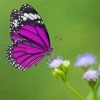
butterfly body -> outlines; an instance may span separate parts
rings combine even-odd
[[[23,4],[18,12],[18,10],[13,10],[10,17],[10,33],[11,39],[13,42],[9,47],[8,45],[7,52],[7,58],[11,64],[20,69],[26,69],[32,66],[37,64],[46,56],[51,54],[53,50],[53,49],[50,44],[50,42],[49,35],[45,26],[43,22],[43,21],[40,16],[34,8],[28,4]]]

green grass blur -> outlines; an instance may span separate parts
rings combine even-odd
[[[47,57],[41,61],[37,67],[34,67],[34,66],[29,69],[25,71],[21,71],[15,68],[11,67],[6,58],[6,47],[11,44],[11,42],[9,32],[9,22],[10,24],[9,17],[12,10],[13,9],[19,9],[22,4],[24,3],[28,3],[32,5],[39,13],[42,17],[45,23],[50,35],[52,45],[56,35],[63,38],[61,42],[60,40],[56,46],[55,44],[55,49],[54,54],[56,55],[60,55],[66,59],[69,59],[71,62],[71,69],[69,73],[69,80],[72,86],[85,97],[87,96],[90,90],[90,89],[87,84],[82,78],[83,71],[80,69],[73,67],[75,59],[78,54],[82,54],[88,52],[92,53],[97,56],[98,64],[100,61],[100,0],[0,0],[0,100],[78,100],[70,91],[66,89],[62,81],[55,78],[51,75],[51,73],[48,68],[46,62],[49,58]]]

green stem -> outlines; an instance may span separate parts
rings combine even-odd
[[[82,96],[74,89],[72,87],[68,82],[64,81],[65,84],[68,89],[75,95],[80,99],[78,100],[85,100],[83,96]]]
[[[97,82],[95,90],[96,88],[97,90],[100,85],[100,76]]]
[[[95,100],[97,100],[96,93],[95,89],[93,88],[92,87],[92,91],[94,99]]]

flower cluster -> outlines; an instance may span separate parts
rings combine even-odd
[[[75,65],[78,67],[87,68],[85,71],[84,75],[83,76],[84,79],[88,81],[95,81],[99,78],[100,74],[100,67],[98,71],[97,71],[90,67],[93,66],[96,62],[96,57],[93,55],[89,53],[84,53],[86,54],[80,55],[77,57]],[[59,76],[64,77],[62,76],[66,77],[65,76],[68,72],[69,67],[70,63],[70,61],[69,60],[65,60],[61,57],[59,56],[57,56],[52,58],[46,63],[48,64],[50,69],[52,69],[52,74],[57,77]]]
[[[57,56],[52,58],[46,63],[50,66],[49,67],[52,71],[52,73],[54,76],[62,78],[64,80],[66,80],[66,75],[68,71],[70,63],[69,60],[63,60],[63,58],[59,56]]]
[[[84,53],[86,54],[80,55],[78,56],[76,60],[75,66],[80,67],[82,67],[84,70],[83,79],[85,79],[88,83],[92,90],[93,90],[93,93],[95,93],[94,91],[96,91],[96,90],[100,85],[100,64],[99,67],[97,70],[92,67],[96,64],[96,57],[93,55],[89,53]],[[69,60],[65,60],[61,57],[59,56],[57,56],[52,58],[46,63],[48,64],[50,69],[51,69],[52,73],[52,75],[63,80],[67,88],[69,88],[72,92],[74,94],[81,100],[85,100],[84,97],[79,94],[76,90],[72,88],[67,79],[68,78],[68,74],[67,76],[69,69],[70,62]],[[94,94],[94,98],[96,97],[96,94]]]
[[[47,63],[48,64],[50,68],[56,69],[58,67],[62,64],[63,64],[63,58],[59,56],[55,57],[54,57],[50,59]]]
[[[92,81],[96,81],[98,78],[100,74],[99,72],[93,69],[90,69],[88,70],[84,73],[83,78],[89,81],[91,80]]]
[[[94,55],[87,53],[86,54],[80,55],[77,57],[75,65],[79,67],[87,67],[96,63],[96,57]]]
[[[89,53],[85,53],[87,54],[80,55],[77,57],[75,65],[78,67],[81,67],[85,69],[85,72],[83,76],[83,79],[87,80],[90,86],[93,87],[97,85],[98,83],[99,80],[100,82],[99,76],[100,78],[100,66],[98,70],[94,70],[93,65],[96,64],[96,57],[93,55]]]

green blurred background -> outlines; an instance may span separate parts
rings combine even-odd
[[[42,17],[46,25],[50,35],[51,40],[51,44],[52,44],[56,33],[58,37],[63,37],[62,41],[58,41],[58,43],[55,47],[54,55],[61,55],[65,59],[69,59],[71,62],[71,68],[69,74],[69,81],[74,88],[84,96],[86,97],[89,93],[90,89],[87,84],[82,78],[83,71],[80,69],[73,66],[77,55],[82,54],[88,52],[92,53],[97,56],[98,64],[100,61],[100,9],[100,0],[0,0],[0,100],[78,100],[70,91],[66,89],[62,81],[57,79],[51,75],[51,73],[46,62],[49,58],[47,57],[40,62],[37,67],[32,67],[29,69],[25,71],[21,71],[15,68],[11,67],[6,58],[6,48],[11,42],[9,32],[9,17],[11,12],[13,8],[19,9],[22,4],[24,3],[28,3],[32,5],[39,13]]]

